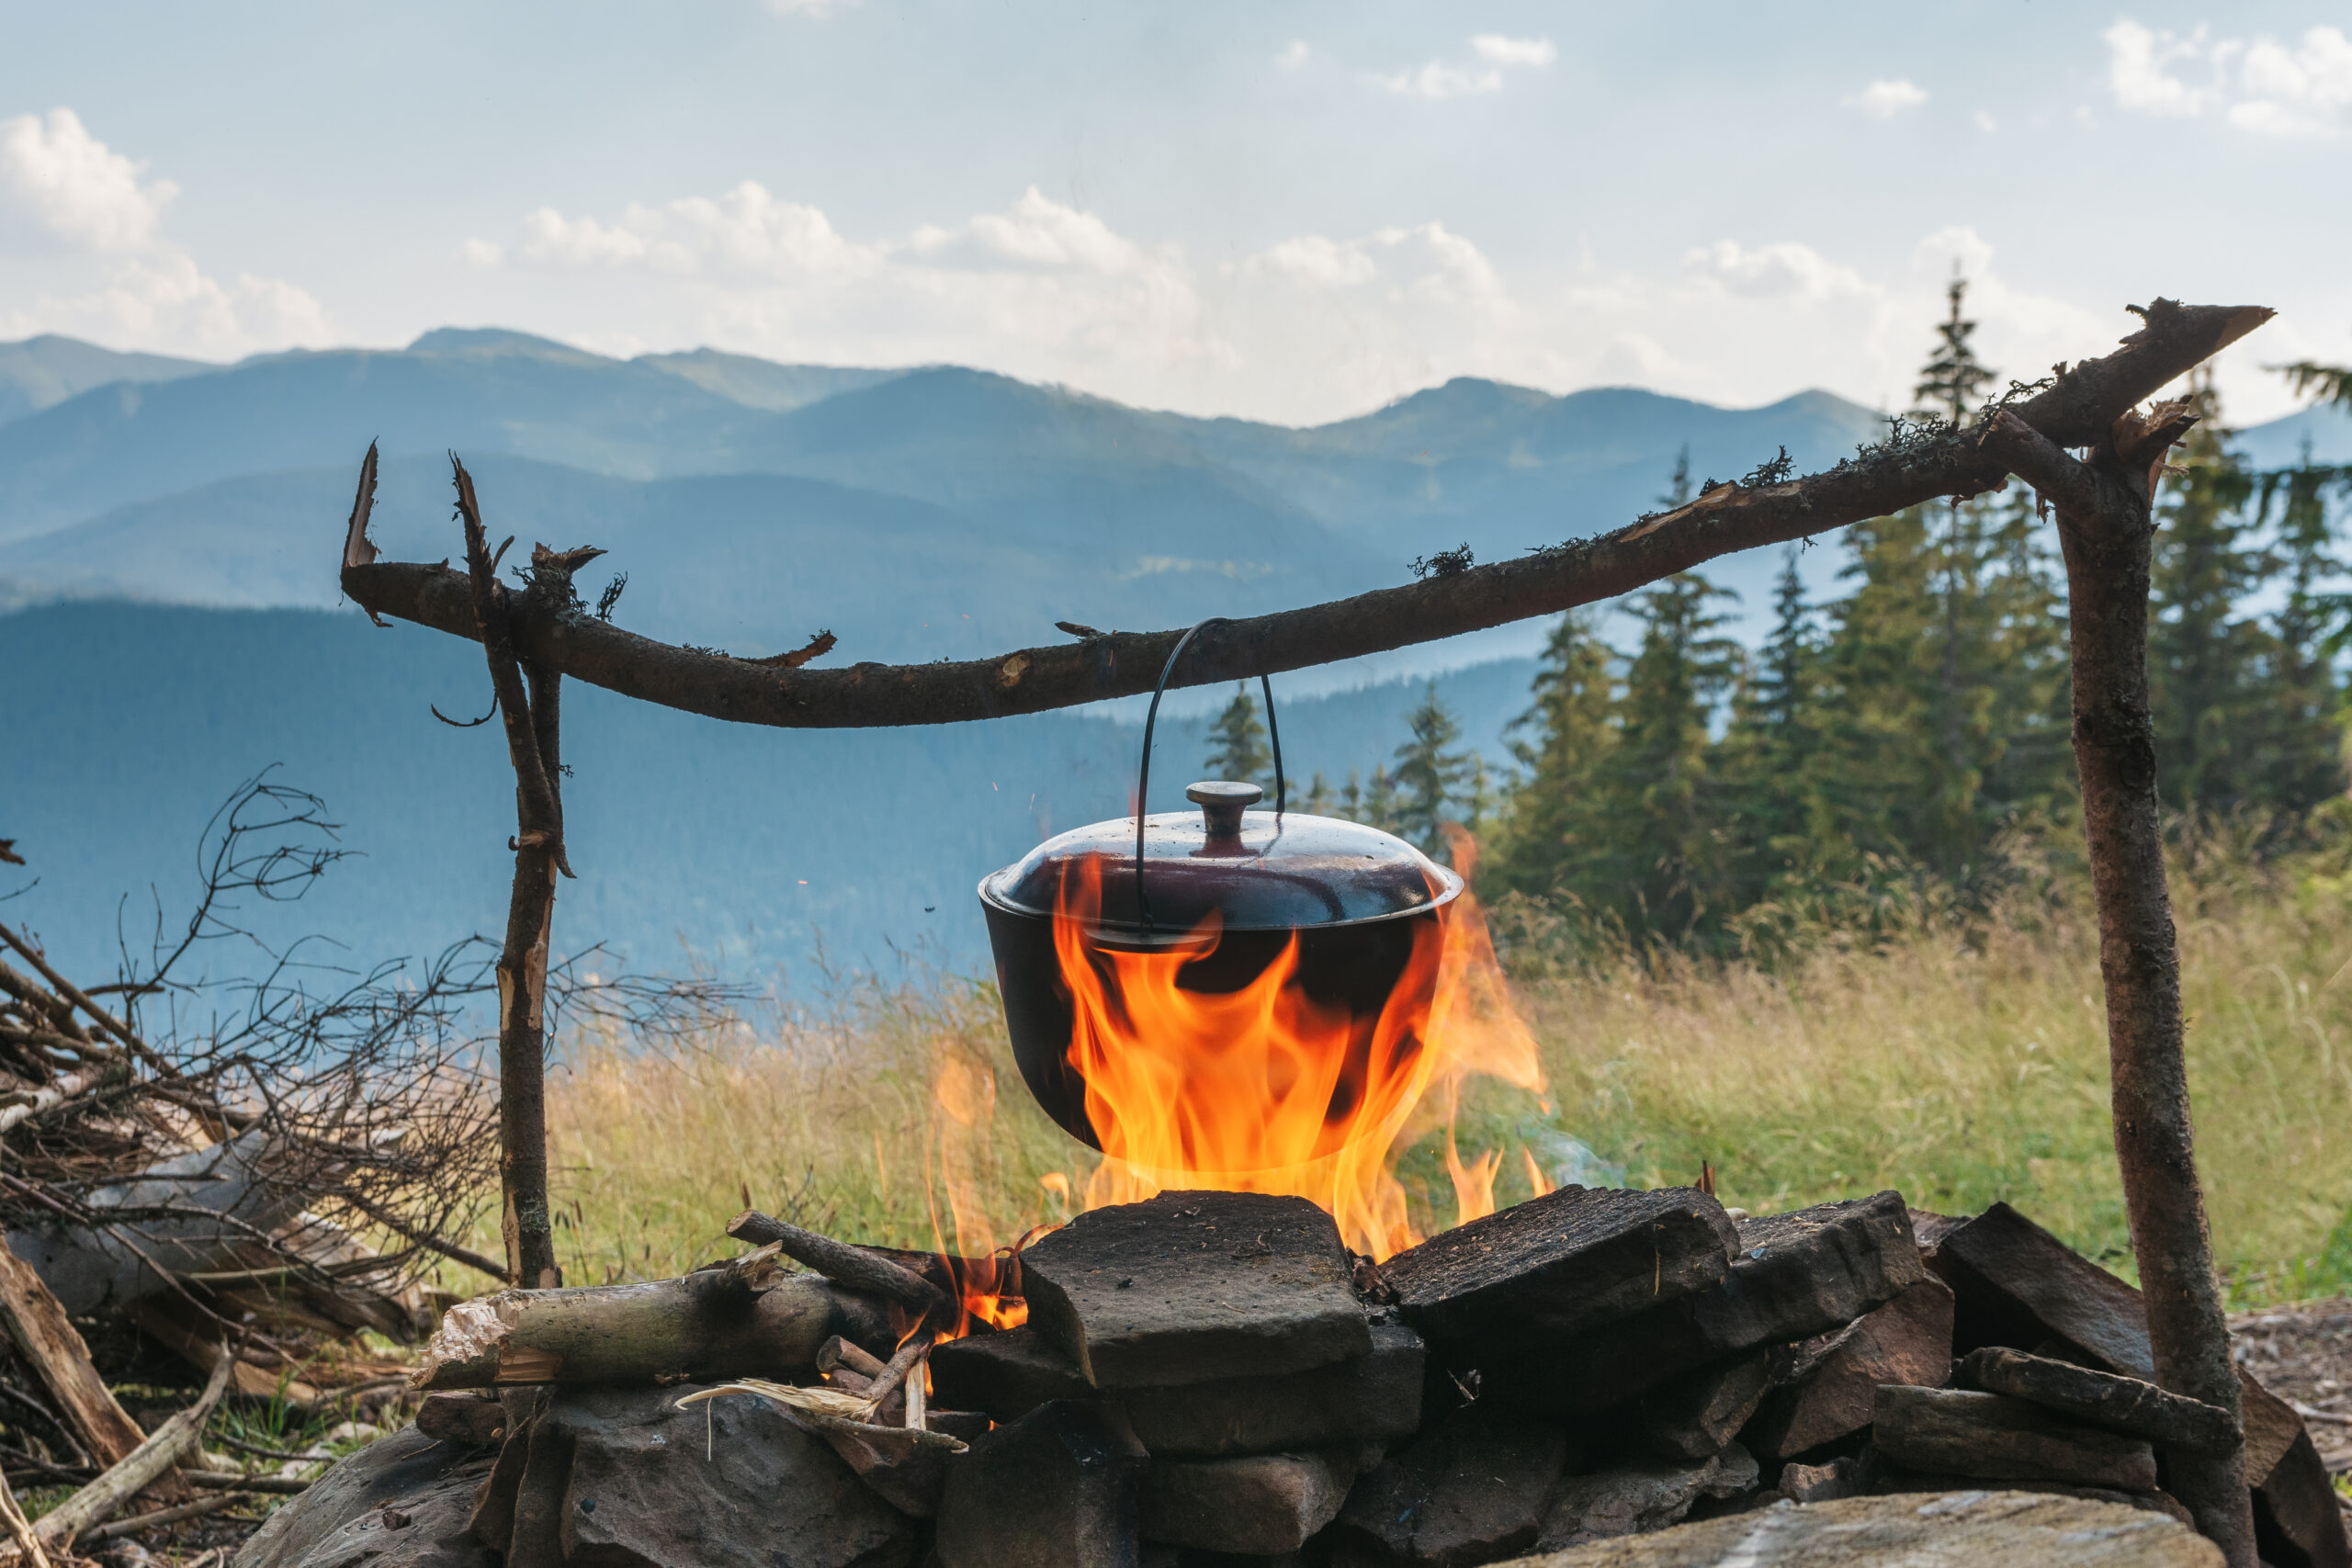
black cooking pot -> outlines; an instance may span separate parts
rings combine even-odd
[[[1053,838],[978,885],[1013,1053],[1025,1082],[1046,1113],[1072,1135],[1099,1149],[1102,1142],[1087,1118],[1083,1080],[1069,1058],[1077,1015],[1056,942],[1057,919],[1074,921],[1068,932],[1107,989],[1116,985],[1114,966],[1094,960],[1105,953],[1166,951],[1188,953],[1176,973],[1178,989],[1207,993],[1238,991],[1260,976],[1295,939],[1299,948],[1293,983],[1321,1008],[1340,1008],[1367,1023],[1388,1006],[1419,940],[1433,940],[1440,909],[1462,892],[1462,880],[1400,839],[1361,824],[1284,810],[1278,730],[1272,730],[1278,791],[1273,812],[1250,810],[1264,793],[1256,784],[1204,781],[1185,792],[1201,809],[1099,822]],[[1146,805],[1151,741],[1159,691],[1147,718],[1137,805]],[[1343,1066],[1334,1100],[1350,1098],[1363,1083],[1352,1061]],[[1194,635],[1196,626],[1171,653],[1159,689]],[[1273,721],[1271,686],[1263,679],[1270,728]],[[1352,1030],[1361,1050],[1372,1032]]]

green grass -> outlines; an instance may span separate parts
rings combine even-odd
[[[1543,1046],[1548,1099],[1490,1088],[1465,1100],[1462,1147],[1502,1147],[1501,1201],[1528,1194],[1515,1145],[1548,1128],[1576,1135],[1639,1186],[1690,1182],[1711,1161],[1724,1201],[1760,1213],[1896,1187],[1917,1207],[1965,1213],[2005,1199],[2120,1272],[2132,1271],[2108,1120],[2106,1052],[2094,926],[2082,891],[2047,888],[1970,922],[1921,916],[1862,942],[1815,931],[1803,957],[1765,967],[1588,960],[1519,982],[1518,1000]],[[732,1249],[719,1231],[744,1201],[849,1238],[975,1250],[1068,1213],[1056,1179],[1081,1189],[1092,1157],[1046,1122],[1020,1087],[988,987],[946,980],[857,990],[822,1019],[718,1022],[684,1049],[649,1055],[598,1038],[569,1041],[549,1089],[560,1253],[571,1283],[668,1275]],[[2218,1257],[2241,1303],[2341,1292],[2352,1280],[2352,904],[2344,877],[2309,863],[2256,870],[2244,856],[2214,854],[2175,872],[2199,1146]],[[1434,1137],[1410,1148],[1398,1168],[1424,1226],[1449,1221],[1453,1203]],[[948,1060],[993,1077],[995,1096],[968,1126],[934,1110],[933,1077]],[[1517,966],[1540,969],[1541,943],[1521,942]],[[472,1240],[499,1251],[492,1214]]]

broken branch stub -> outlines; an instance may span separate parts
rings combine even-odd
[[[849,1288],[878,1295],[925,1316],[947,1307],[947,1296],[932,1282],[870,1250],[846,1244],[747,1208],[730,1222],[725,1232],[730,1238],[758,1246],[775,1245],[797,1261]]]

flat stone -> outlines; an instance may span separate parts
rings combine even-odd
[[[1572,1414],[1597,1411],[1628,1400],[1686,1371],[1761,1346],[1800,1339],[1847,1325],[1927,1276],[1900,1194],[1886,1190],[1871,1197],[1739,1222],[1736,1235],[1740,1249],[1720,1283],[1524,1356],[1490,1358],[1481,1365],[1510,1400],[1530,1408]]]
[[[1155,1460],[1145,1474],[1140,1498],[1140,1532],[1146,1540],[1210,1552],[1263,1557],[1295,1551],[1336,1516],[1357,1475],[1361,1450],[1351,1449],[1310,1453],[1247,1455],[1206,1460]]]
[[[537,1422],[533,1461],[541,1438],[568,1440],[571,1457],[562,1495],[559,1537],[564,1563],[610,1568],[765,1568],[781,1560],[804,1568],[905,1568],[917,1555],[915,1526],[876,1496],[829,1447],[756,1396],[732,1396],[682,1409],[675,1401],[695,1388],[681,1384],[669,1390],[566,1389],[558,1393]]]
[[[1669,1458],[1701,1462],[1724,1450],[1754,1414],[1770,1384],[1771,1353],[1759,1349],[1731,1361],[1685,1373],[1642,1396],[1641,1419],[1645,1438],[1650,1446]]]
[[[2194,1518],[2186,1506],[2162,1490],[2132,1491],[2030,1478],[2003,1478],[1996,1482],[1959,1474],[1917,1472],[1890,1463],[1874,1450],[1868,1450],[1856,1461],[1862,1491],[1873,1495],[1909,1493],[1948,1494],[1980,1489],[1991,1483],[2005,1490],[2074,1497],[2125,1506],[2165,1515],[2194,1529]]]
[[[492,1568],[497,1558],[473,1540],[469,1525],[474,1496],[492,1468],[493,1456],[477,1447],[445,1443],[412,1427],[388,1436],[339,1461],[305,1491],[272,1514],[236,1555],[237,1568]]]
[[[1967,1491],[1947,1495],[1860,1497],[1807,1505],[1782,1503],[1767,1509],[1518,1560],[1510,1568],[2223,1568],[2220,1549],[2171,1519],[2113,1504],[2002,1491]]]
[[[1760,1403],[1756,1416],[1740,1434],[1742,1442],[1763,1460],[1786,1460],[1858,1432],[1871,1424],[1876,1387],[1884,1383],[1935,1386],[1948,1378],[1951,1360],[1953,1296],[1950,1288],[1932,1277],[1914,1283],[1894,1298],[1849,1325],[1774,1351],[1774,1386]]]
[[[1535,1544],[1550,1492],[1567,1462],[1567,1437],[1556,1424],[1480,1403],[1452,1414],[1360,1478],[1330,1529],[1331,1568],[1444,1568],[1488,1562]]]
[[[1139,1491],[1148,1459],[1120,1412],[1104,1404],[1057,1400],[989,1433],[952,1461],[937,1521],[934,1553],[937,1568],[1139,1568]]]
[[[1560,1485],[1542,1525],[1538,1544],[1543,1550],[1556,1550],[1665,1528],[1680,1520],[1702,1498],[1727,1498],[1754,1489],[1758,1478],[1758,1466],[1746,1450],[1736,1443],[1699,1465],[1659,1462],[1617,1467],[1575,1477]]]
[[[1891,1385],[1879,1388],[1873,1416],[1872,1444],[1894,1463],[1914,1470],[1992,1479],[2031,1478],[2150,1492],[2157,1486],[2154,1452],[2147,1441],[2063,1420],[2040,1406],[2001,1394],[1953,1389]]]
[[[1370,1354],[1282,1376],[1227,1378],[1172,1387],[1126,1389],[1096,1395],[1078,1374],[1075,1364],[1028,1326],[948,1342],[936,1348],[932,1359],[935,1400],[985,1411],[999,1421],[1013,1421],[1051,1398],[1105,1397],[1125,1412],[1137,1437],[1156,1457],[1207,1457],[1240,1453],[1290,1451],[1408,1438],[1419,1429],[1426,1351],[1421,1337],[1399,1322],[1374,1321],[1369,1325]]]
[[[1781,1496],[1796,1503],[1824,1502],[1860,1495],[1863,1490],[1859,1473],[1859,1461],[1851,1456],[1841,1456],[1823,1464],[1789,1463],[1783,1467],[1776,1490]]]
[[[2344,1568],[2352,1559],[2333,1481],[2300,1415],[2242,1371],[2246,1474],[2261,1477],[2253,1494],[2257,1545],[2266,1560],[2280,1564],[2309,1563],[2314,1568]]]
[[[1001,1423],[1013,1421],[1049,1401],[1097,1397],[1072,1358],[1057,1348],[1033,1324],[1004,1331],[974,1334],[937,1345],[931,1355],[932,1397],[956,1407],[983,1411]]]
[[[2227,1412],[2208,1404],[2168,1393],[2150,1382],[2006,1348],[1982,1347],[1969,1353],[1961,1366],[1962,1385],[2023,1399],[2087,1424],[2206,1451],[2224,1452],[2238,1442],[2239,1429]]]
[[[1365,1356],[1372,1347],[1364,1313],[1352,1290],[1349,1258],[1330,1216],[1306,1199],[1265,1194],[1197,1190],[1164,1193],[1147,1201],[1090,1211],[1023,1251],[1022,1268],[1032,1327],[1071,1359],[1086,1382],[1103,1388],[1151,1387],[1288,1373]]]
[[[1989,1344],[2035,1350],[2046,1341],[2058,1340],[2079,1360],[2124,1375],[2153,1380],[2154,1367],[2139,1291],[2078,1254],[2006,1203],[1996,1203],[1982,1213],[1947,1230],[1934,1248],[1930,1267],[1951,1286],[1956,1295],[1955,1344],[1961,1353]]]
[[[1726,1273],[1738,1234],[1715,1199],[1689,1187],[1649,1191],[1567,1186],[1435,1235],[1381,1264],[1381,1277],[1396,1293],[1402,1315],[1432,1342],[1484,1357],[1520,1348],[1531,1351],[1716,1284]]]

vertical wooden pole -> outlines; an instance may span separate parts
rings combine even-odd
[[[2101,941],[2101,970],[2109,1036],[2113,1132],[2157,1378],[2162,1386],[2240,1414],[2240,1394],[2194,1155],[2177,949],[2164,863],[2146,649],[2156,465],[2194,420],[2183,404],[2160,404],[2147,415],[2127,414],[2085,464],[2068,457],[2011,415],[1998,416],[1985,443],[2056,506],[2069,592],[2073,728]],[[2234,1568],[2256,1568],[2253,1524],[2241,1450],[2222,1456],[2168,1451],[2166,1482]]]
[[[490,551],[469,474],[457,462],[453,471],[465,537],[473,607],[516,778],[517,834],[512,842],[515,862],[504,941],[498,963],[502,1224],[511,1283],[526,1288],[553,1288],[562,1283],[554,1248],[546,1147],[545,1077],[545,995],[557,875],[570,874],[563,842],[560,784],[560,675],[532,669],[527,688],[506,622],[507,590],[495,580],[499,553]],[[553,553],[541,545],[534,548],[530,593],[569,597],[571,572],[602,552],[592,548]]]

